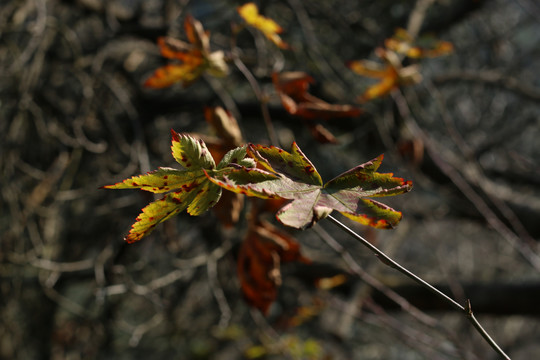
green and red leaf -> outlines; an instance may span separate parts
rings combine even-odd
[[[168,192],[174,189],[181,188],[184,186],[190,186],[194,179],[193,174],[183,171],[171,168],[158,168],[160,169],[147,173],[147,174],[135,176],[113,185],[104,186],[105,189],[123,189],[136,188],[155,193],[161,193]]]
[[[131,243],[138,241],[152,232],[156,226],[158,224],[176,215],[185,209],[190,203],[194,196],[190,189],[186,189],[186,191],[179,190],[179,191],[165,195],[162,199],[155,201],[143,208],[141,213],[137,217],[129,233],[124,239],[126,242]]]
[[[312,163],[303,153],[294,141],[291,153],[290,153],[274,146],[267,147],[267,146],[249,144],[248,149],[248,153],[261,165],[268,170],[272,172],[284,175],[293,180],[312,185],[323,185],[322,179]]]
[[[194,138],[185,134],[180,134],[171,129],[172,139],[172,144],[171,148],[173,156],[178,163],[182,165],[186,169],[211,169],[215,168],[215,162],[210,153],[206,145],[202,140]]]
[[[356,167],[338,176],[324,185],[320,176],[313,165],[294,142],[291,153],[275,147],[266,147],[259,145],[248,145],[248,153],[266,170],[251,169],[243,171],[243,178],[238,177],[241,171],[231,173],[224,176],[210,177],[214,183],[231,191],[261,198],[281,198],[293,200],[278,211],[277,218],[285,225],[297,228],[309,227],[335,210],[360,223],[378,228],[392,228],[398,224],[402,216],[400,212],[369,198],[401,194],[412,189],[412,183],[389,174],[376,173],[383,159],[383,155]],[[256,182],[249,179],[257,173]],[[268,175],[275,174],[275,179]]]
[[[143,175],[135,176],[113,185],[109,185],[102,187],[108,189],[124,189],[135,188],[156,193],[162,193],[169,192],[162,199],[152,202],[144,208],[137,218],[125,240],[130,243],[137,241],[151,233],[156,225],[185,210],[191,215],[196,216],[200,215],[217,203],[221,195],[221,187],[210,181],[209,176],[226,176],[228,172],[238,171],[236,167],[228,166],[234,163],[243,163],[246,152],[245,147],[234,149],[227,153],[220,164],[220,168],[216,169],[215,162],[203,141],[184,134],[179,134],[172,130],[172,153],[177,162],[182,165],[184,169],[161,168]],[[248,163],[254,163],[251,159]]]

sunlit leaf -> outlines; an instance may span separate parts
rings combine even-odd
[[[231,191],[262,198],[270,198],[281,197],[292,201],[278,211],[277,218],[285,225],[297,228],[306,228],[329,215],[332,211],[336,210],[348,217],[363,224],[377,228],[386,229],[395,227],[401,219],[401,213],[371,198],[401,194],[412,189],[412,183],[389,174],[376,172],[383,159],[382,155],[342,174],[323,185],[322,179],[313,165],[294,142],[290,153],[276,147],[266,147],[259,145],[249,145],[248,152],[264,170],[253,170],[242,178],[237,177],[237,172],[210,177],[214,183]],[[247,178],[254,175],[258,176],[257,181],[248,181]],[[275,173],[276,179],[264,177]]]
[[[221,195],[222,189],[208,179],[209,173],[216,177],[217,173],[222,176],[229,171],[235,170],[235,167],[227,167],[234,161],[241,162],[246,153],[246,148],[235,149],[228,153],[220,163],[220,169],[216,169],[215,162],[203,141],[184,134],[180,134],[172,131],[172,144],[171,148],[173,156],[178,163],[182,165],[183,169],[162,168],[146,174],[132,177],[114,185],[109,185],[102,187],[108,189],[123,189],[136,188],[155,193],[168,193],[161,199],[153,202],[144,208],[137,218],[125,240],[130,243],[137,241],[152,232],[156,225],[185,210],[191,215],[200,215],[217,203]]]
[[[157,69],[152,76],[147,79],[144,84],[145,87],[158,88],[165,88],[179,82],[183,82],[187,86],[200,77],[203,70],[200,65],[194,65],[190,63],[178,64],[180,65],[170,64]]]
[[[382,59],[384,64],[379,63],[367,60],[352,61],[347,64],[352,71],[362,76],[379,79],[379,82],[367,88],[365,92],[360,97],[360,102],[364,102],[376,98],[382,97],[388,94],[393,90],[401,86],[415,84],[421,81],[422,78],[417,65],[402,66],[402,57],[397,54],[402,54],[412,58],[418,58],[435,57],[448,54],[453,51],[453,46],[451,43],[432,39],[422,46],[419,45],[420,40],[416,41],[403,29],[397,29],[393,37],[385,40],[385,48],[376,48],[376,55]]]
[[[406,67],[402,67],[401,62],[395,52],[386,50],[382,48],[378,48],[376,54],[384,61],[384,65],[372,61],[366,60],[351,61],[347,63],[348,67],[354,72],[363,76],[378,79],[378,82],[368,87],[359,99],[360,103],[387,95],[393,90],[401,86],[415,84],[421,81],[422,78],[417,65],[410,65]]]
[[[211,52],[209,42],[209,32],[204,31],[202,24],[191,16],[186,16],[184,23],[184,29],[189,42],[187,43],[180,40],[168,37],[159,37],[158,42],[162,56],[172,60],[179,60],[179,64],[172,63],[158,69],[145,81],[144,86],[154,88],[164,88],[180,82],[186,87],[190,85],[201,76],[204,72],[208,72],[211,76],[224,76],[228,73],[228,69],[225,59],[224,53],[220,51]]]
[[[238,124],[236,120],[231,113],[219,106],[217,107],[206,107],[204,111],[205,118],[210,127],[211,133],[216,137],[206,141],[208,148],[212,155],[216,160],[221,159],[220,163],[217,165],[217,169],[221,169],[232,163],[249,168],[257,166],[254,160],[246,156],[246,146],[241,146],[244,142],[242,134]],[[228,191],[223,193],[218,204],[212,209],[223,226],[227,228],[233,227],[239,220],[244,206],[244,197],[243,195]]]
[[[270,40],[276,45],[281,48],[285,49],[289,48],[288,44],[283,41],[279,35],[283,30],[274,20],[270,19],[259,14],[259,11],[257,7],[254,3],[250,2],[243,5],[237,8],[237,10],[240,15],[246,22],[248,24],[259,30]]]
[[[194,168],[192,169],[213,169],[215,166],[215,162],[203,141],[199,139],[195,139],[188,135],[180,134],[171,129],[172,139],[172,143],[171,147],[173,158],[186,169]]]

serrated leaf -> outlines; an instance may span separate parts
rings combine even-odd
[[[368,198],[395,195],[409,191],[412,187],[412,183],[396,177],[391,174],[382,174],[376,172],[383,158],[382,155],[366,163],[347,171],[324,185],[316,169],[294,143],[291,153],[275,147],[265,147],[258,145],[249,145],[248,151],[266,171],[259,170],[260,181],[249,182],[248,176],[242,179],[231,175],[214,177],[212,181],[218,185],[232,191],[262,198],[273,198],[278,197],[293,200],[278,211],[277,217],[283,224],[297,228],[309,227],[335,210],[360,223],[378,228],[391,228],[397,225],[401,219],[401,213],[387,206]],[[276,174],[277,178],[265,178],[269,172]]]
[[[384,154],[379,156],[342,174],[326,183],[324,187],[328,191],[349,191],[356,192],[361,191],[366,196],[375,197],[397,195],[408,191],[408,187],[412,186],[412,183],[401,178],[394,177],[392,173],[380,173],[376,172],[384,159]]]
[[[124,238],[129,244],[137,241],[150,234],[154,229],[156,225],[176,215],[185,209],[189,204],[191,199],[188,197],[195,197],[191,192],[176,192],[168,194],[161,199],[153,202],[143,208],[141,213],[137,216],[136,221],[133,225],[128,235]]]
[[[196,139],[188,135],[176,133],[174,130],[171,130],[172,138],[172,144],[171,148],[173,156],[177,162],[187,169],[211,169],[215,168],[215,163],[205,143],[200,139]]]
[[[238,147],[229,151],[224,155],[222,160],[220,162],[217,167],[217,169],[221,169],[231,164],[232,163],[237,164],[242,161],[245,157],[247,153],[246,146],[241,146],[243,147]]]
[[[147,174],[135,176],[113,185],[104,186],[105,189],[118,189],[139,188],[139,189],[155,193],[162,193],[170,191],[173,189],[180,188],[184,185],[187,185],[193,182],[194,177],[192,173],[171,168],[159,168],[158,170],[147,173]]]
[[[217,186],[211,182],[206,180],[201,182],[197,188],[192,192],[196,194],[195,197],[189,205],[186,211],[191,215],[196,216],[200,215],[217,203],[221,195],[221,189]]]
[[[229,171],[235,169],[229,168],[215,170],[215,163],[204,142],[187,135],[177,133],[171,129],[172,137],[172,151],[174,158],[186,169],[180,170],[169,168],[162,168],[146,174],[132,177],[114,185],[109,185],[102,187],[108,189],[120,189],[137,188],[156,193],[169,192],[162,199],[152,202],[141,211],[125,241],[132,242],[137,241],[152,232],[156,225],[168,219],[186,209],[189,214],[195,216],[200,215],[218,202],[222,191],[220,187],[209,180],[208,174],[224,176]],[[245,157],[245,149],[243,153]]]
[[[359,100],[363,102],[386,95],[399,86],[415,84],[421,81],[422,77],[416,64],[405,67],[402,64],[402,59],[397,54],[403,54],[411,58],[419,59],[417,58],[435,57],[448,54],[453,51],[453,45],[448,42],[435,40],[427,41],[426,46],[419,46],[405,29],[397,29],[393,37],[385,40],[385,48],[376,48],[376,55],[384,61],[385,65],[367,60],[352,61],[347,63],[348,67],[354,72],[363,76],[379,79],[379,82],[367,88]]]
[[[269,172],[255,168],[248,168],[240,166],[239,168],[229,170],[226,174],[219,174],[219,173],[212,175],[206,172],[208,179],[218,186],[233,192],[242,194],[253,197],[257,197],[265,199],[277,198],[280,197],[270,190],[266,189],[274,184],[273,180],[281,179],[279,176]]]
[[[248,153],[260,164],[268,170],[276,173],[283,174],[291,179],[312,185],[322,185],[322,179],[314,166],[302,152],[294,141],[291,153],[290,153],[274,146],[266,147],[267,146],[249,144]]]

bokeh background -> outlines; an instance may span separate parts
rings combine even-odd
[[[313,264],[283,264],[281,293],[266,318],[248,306],[240,294],[235,261],[243,235],[243,223],[232,231],[223,231],[212,212],[197,218],[184,214],[159,226],[152,235],[131,246],[122,241],[141,208],[154,198],[140,191],[106,191],[98,187],[163,166],[176,166],[170,152],[170,131],[208,133],[202,110],[207,105],[223,105],[235,114],[248,142],[269,143],[259,103],[243,74],[233,67],[227,79],[203,78],[188,88],[148,89],[141,85],[154,70],[165,63],[155,43],[158,36],[169,35],[184,39],[183,20],[190,13],[211,31],[212,48],[230,51],[231,23],[241,23],[234,1],[144,0],[7,0],[0,3],[0,359],[142,359],[149,358],[204,359],[498,359],[463,315],[385,265],[328,221],[303,232],[291,232]],[[474,313],[500,346],[514,359],[540,358],[540,261],[537,242],[540,235],[540,6],[535,0],[438,0],[320,1],[283,0],[258,2],[262,12],[284,26],[283,38],[293,50],[281,51],[255,30],[243,32],[238,39],[242,60],[256,77],[269,102],[270,114],[282,145],[296,141],[326,179],[385,152],[383,170],[414,181],[414,191],[387,201],[405,214],[395,231],[372,230],[343,220],[398,261],[460,302],[470,299]],[[285,113],[271,83],[271,71],[305,71],[316,79],[311,93],[333,103],[352,103],[373,81],[353,74],[344,64],[354,59],[376,59],[373,52],[399,26],[454,43],[454,54],[420,61],[424,81],[363,105],[364,113],[359,118],[330,120],[324,124],[338,138],[339,144],[317,144],[301,121]],[[346,282],[328,290],[316,280],[344,274]],[[378,292],[368,283],[381,285]]]

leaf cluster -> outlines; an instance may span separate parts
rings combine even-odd
[[[167,193],[164,197],[145,206],[133,225],[126,241],[135,242],[151,233],[158,224],[185,210],[191,215],[198,216],[218,203],[223,189],[249,196],[267,199],[278,198],[292,200],[278,211],[276,218],[285,225],[301,229],[311,226],[335,210],[352,219],[363,224],[382,229],[395,227],[401,219],[401,212],[370,198],[401,194],[412,189],[412,183],[389,174],[383,174],[376,172],[383,159],[382,155],[350,170],[325,183],[310,160],[303,153],[295,142],[290,153],[280,148],[251,144],[229,150],[217,165],[203,140],[172,131],[172,156],[181,165],[181,169],[161,168],[146,174],[132,177],[116,184],[103,186],[107,189],[124,189],[135,188],[155,193]]]

